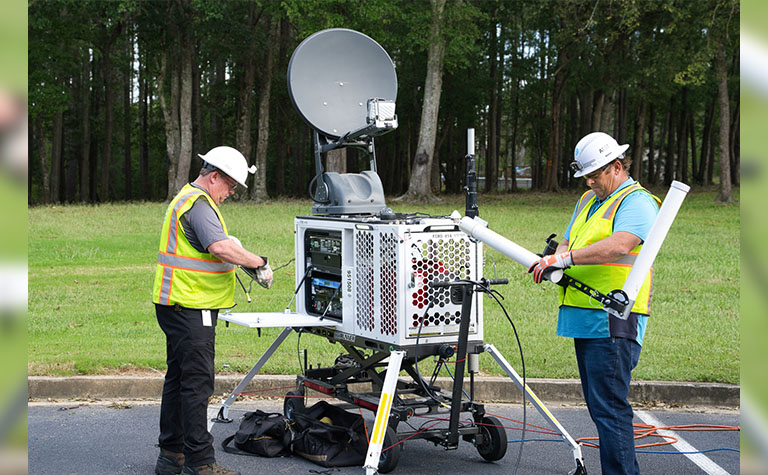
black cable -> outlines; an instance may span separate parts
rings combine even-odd
[[[323,320],[331,307],[332,307],[333,300],[335,299],[339,291],[340,287],[339,285],[334,291],[331,298],[326,306],[326,307],[323,313],[320,317],[320,320]]]
[[[273,269],[273,273],[285,267],[295,261],[295,258],[291,258],[288,262],[280,266]]]
[[[422,327],[424,322],[426,318],[427,313],[434,305],[435,296],[433,297],[428,304],[422,317],[419,323],[419,327],[417,332],[417,336],[415,346],[415,369],[418,376],[420,384],[427,395],[436,402],[440,404],[444,404],[442,400],[438,399],[427,387],[424,383],[424,380],[420,373],[418,365],[419,361],[419,356],[420,336]]]

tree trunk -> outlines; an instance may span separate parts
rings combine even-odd
[[[217,59],[215,66],[215,72],[211,89],[210,98],[210,109],[211,125],[210,142],[207,144],[206,151],[209,149],[219,145],[223,145],[223,109],[220,105],[220,90],[225,87],[226,77],[226,64],[224,59],[221,57]]]
[[[430,187],[430,176],[436,138],[440,97],[442,90],[442,72],[446,41],[442,28],[444,17],[444,9],[446,0],[430,0],[432,12],[431,41],[427,58],[427,71],[425,82],[419,136],[408,188],[406,196],[412,199],[429,200],[433,199]]]
[[[347,148],[338,148],[327,152],[326,157],[325,170],[328,172],[341,173],[339,174],[347,173]]]
[[[590,132],[601,131],[602,123],[602,117],[603,109],[605,101],[605,92],[601,90],[595,92],[593,96],[592,117],[590,129]]]
[[[38,140],[38,154],[41,167],[42,181],[42,199],[43,203],[49,203],[51,199],[50,179],[48,161],[46,158],[48,153],[46,140],[43,131],[43,124],[42,115],[38,113],[35,120],[35,134]]]
[[[732,184],[735,186],[740,186],[740,148],[739,144],[740,130],[740,103],[737,99],[733,119],[730,124],[730,150],[729,157],[730,155]]]
[[[498,172],[501,168],[501,156],[502,114],[503,110],[502,101],[504,86],[504,79],[505,63],[504,59],[506,55],[505,47],[506,41],[504,34],[504,23],[499,24],[499,41],[498,56],[499,72],[497,75],[496,87],[498,91],[496,95],[496,111],[495,118],[496,124],[495,128],[496,132],[495,148],[497,152],[497,159],[496,176],[498,176]]]
[[[103,51],[104,56],[102,65],[104,82],[104,96],[105,100],[104,115],[104,132],[103,155],[101,162],[100,184],[99,191],[99,201],[104,202],[109,201],[109,189],[111,158],[113,115],[113,105],[112,68],[110,56],[111,52],[111,45],[106,45]]]
[[[701,139],[701,149],[699,163],[699,172],[696,178],[697,182],[708,185],[712,181],[708,181],[710,176],[710,170],[709,155],[710,151],[712,130],[714,125],[715,109],[715,97],[713,96],[707,107],[705,115],[705,123]]]
[[[89,123],[90,119],[90,89],[91,85],[90,76],[90,54],[86,48],[82,64],[81,76],[82,90],[82,95],[80,105],[81,133],[80,144],[81,159],[80,168],[80,201],[86,203],[90,201],[90,131]]]
[[[178,73],[172,62],[169,72],[167,53],[164,51],[161,55],[161,62],[160,71],[158,75],[158,95],[163,113],[165,125],[166,145],[166,149],[168,164],[168,186],[166,198],[169,201],[173,198],[178,190],[176,188],[176,176],[180,145],[179,103],[178,98],[179,94]],[[166,100],[165,91],[164,87],[167,75],[169,80],[170,94],[170,101]]]
[[[676,103],[674,95],[670,102],[668,116],[668,128],[665,159],[664,178],[663,183],[668,187],[675,178],[675,158],[674,147],[676,131],[675,122],[674,118],[676,109],[675,105]]]
[[[697,114],[693,113],[689,115],[688,128],[688,135],[690,142],[691,171],[691,181],[695,180],[698,175],[699,164],[697,161],[697,155],[695,135],[695,118]],[[687,181],[684,182],[688,183]]]
[[[269,119],[272,78],[274,66],[274,52],[277,42],[273,40],[277,34],[277,22],[271,19],[267,23],[268,32],[267,43],[267,49],[265,55],[265,62],[262,77],[263,82],[259,100],[259,117],[258,122],[259,126],[257,142],[256,161],[257,170],[254,179],[254,185],[251,191],[250,198],[257,201],[265,201],[269,198],[266,185],[267,154],[269,142]]]
[[[204,153],[208,151],[203,149],[203,147],[202,109],[201,104],[201,74],[198,62],[193,59],[192,64],[192,100],[191,104],[192,126],[192,140],[191,157],[196,157],[198,153]],[[199,172],[202,167],[202,161],[198,159],[192,159],[190,166],[190,178],[196,178],[199,174]],[[197,53],[200,48],[199,42],[195,42],[194,53],[193,58],[197,57]]]
[[[720,175],[720,190],[715,200],[719,202],[732,203],[733,201],[731,178],[729,133],[730,121],[730,109],[727,80],[727,71],[723,43],[718,44],[718,50],[716,54],[716,75],[718,84],[719,100],[719,117],[720,121],[719,134],[719,153]]]
[[[594,90],[586,90],[579,94],[580,112],[580,124],[579,139],[594,131],[592,119],[593,118],[594,98]]]
[[[710,142],[708,147],[707,170],[707,174],[705,178],[705,185],[709,185],[713,183],[714,169],[715,155],[715,151],[717,147],[717,142],[719,138],[718,134],[714,133],[714,129],[710,136]]]
[[[280,196],[286,194],[286,182],[285,172],[286,166],[290,166],[287,158],[302,152],[297,150],[297,141],[289,139],[287,140],[283,139],[276,141],[276,155],[278,158],[275,162],[275,195]],[[290,26],[287,17],[281,17],[280,22],[279,45],[277,63],[278,71],[283,71],[287,70],[287,66],[288,56],[287,52],[291,41]],[[292,128],[289,122],[288,114],[276,113],[279,130],[284,131],[290,131],[288,137],[295,135],[295,129]],[[290,176],[295,179],[296,170],[294,169]]]
[[[651,185],[655,184],[654,177],[655,171],[654,167],[655,163],[655,139],[654,135],[655,129],[655,108],[653,103],[651,103],[649,115],[648,138],[648,150],[647,184]]]
[[[149,186],[148,147],[148,106],[149,86],[147,65],[145,61],[141,68],[139,83],[140,87],[139,96],[139,132],[138,130],[139,144],[140,194],[142,199],[152,199]]]
[[[559,50],[557,56],[559,64],[554,74],[554,78],[550,118],[550,132],[544,189],[546,191],[559,191],[559,187],[557,181],[557,171],[559,167],[560,161],[561,142],[560,138],[562,105],[566,74],[566,68],[568,60],[568,53],[566,48]]]
[[[247,162],[251,162],[252,152],[252,143],[251,139],[253,100],[253,94],[255,89],[256,61],[255,45],[256,41],[256,4],[252,2],[248,4],[248,31],[247,50],[244,55],[243,74],[239,82],[238,109],[235,146],[246,158]],[[256,199],[256,188],[259,184],[257,179],[249,188],[250,198]],[[269,41],[266,42],[268,50],[272,47]],[[247,176],[247,182],[251,183],[250,176]]]
[[[131,100],[133,61],[133,48],[132,33],[129,28],[127,36],[126,49],[126,54],[129,66],[124,74],[123,91],[123,136],[124,158],[123,171],[125,183],[125,200],[130,201],[133,195],[132,184],[131,129]]]
[[[688,100],[687,102],[688,91],[687,87],[683,87],[681,98],[681,102],[679,110],[679,121],[677,127],[677,159],[675,169],[675,176],[677,180],[687,181],[687,135],[688,126],[687,122],[688,110]]]
[[[63,111],[59,110],[54,114],[54,124],[51,157],[50,190],[51,190],[50,198],[53,203],[57,203],[61,201],[62,177],[63,121]]]
[[[174,194],[184,186],[190,179],[190,170],[192,154],[192,68],[194,44],[186,33],[182,38],[181,45],[181,52],[180,79],[181,85],[179,109],[180,140],[179,145],[178,168],[176,174],[176,182],[174,190]]]
[[[640,100],[640,104],[637,111],[637,115],[635,121],[634,135],[632,145],[632,157],[631,174],[636,180],[640,180],[642,175],[642,161],[644,153],[645,122],[646,118],[647,100],[644,98]]]
[[[494,192],[497,190],[498,175],[498,152],[496,138],[498,133],[497,129],[496,114],[498,106],[497,97],[498,99],[497,80],[498,71],[497,46],[497,25],[496,18],[497,8],[491,13],[489,51],[489,71],[490,75],[489,80],[490,87],[489,110],[487,122],[488,130],[488,152],[486,156],[485,185],[485,193]]]

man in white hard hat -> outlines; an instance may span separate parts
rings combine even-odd
[[[658,212],[660,200],[642,187],[627,174],[632,160],[624,155],[629,146],[620,144],[608,134],[596,132],[583,137],[576,145],[571,169],[576,177],[584,177],[589,188],[578,201],[561,243],[554,254],[542,257],[529,268],[538,284],[545,275],[555,269],[567,269],[565,273],[605,294],[622,287]],[[639,474],[634,447],[633,412],[627,398],[632,371],[638,362],[650,310],[652,275],[650,271],[626,321],[607,314],[599,303],[575,289],[559,287],[558,335],[573,338],[584,397],[600,438],[600,455],[602,472],[606,474]]]
[[[253,269],[253,273],[260,275],[262,286],[271,287],[272,275],[267,259],[245,250],[236,240],[230,239],[218,205],[234,193],[238,185],[245,187],[248,174],[255,172],[255,166],[250,168],[242,154],[232,147],[214,147],[205,155],[199,155],[204,161],[200,174],[195,181],[184,186],[168,206],[162,229],[153,292],[157,320],[166,336],[167,364],[161,407],[159,444],[161,451],[156,464],[156,474],[235,474],[215,463],[213,438],[207,429],[207,406],[214,389],[215,330],[219,309],[234,307],[235,269],[237,265]]]

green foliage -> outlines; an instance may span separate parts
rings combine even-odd
[[[160,224],[166,205],[159,202],[123,205],[36,207],[29,210],[29,270],[28,369],[30,375],[104,374],[164,368],[164,341],[150,302]],[[739,383],[739,209],[713,204],[713,192],[698,192],[687,197],[656,262],[653,311],[640,363],[634,374],[635,379],[709,381]],[[571,340],[555,336],[557,307],[554,288],[549,284],[535,285],[522,267],[492,249],[486,248],[485,275],[509,278],[511,284],[499,288],[521,338],[528,377],[577,378]],[[552,232],[563,233],[578,194],[555,195],[531,193],[480,197],[480,212],[491,228],[536,253],[544,247],[543,239]],[[294,257],[293,216],[307,214],[312,203],[284,200],[256,206],[248,203],[224,203],[222,210],[229,228],[250,249],[269,256],[274,268],[287,263]],[[267,329],[259,339],[254,330],[220,324],[217,334],[217,371],[246,372],[277,336],[279,329]],[[295,274],[293,264],[275,272],[275,285],[269,291],[255,285],[250,305],[238,289],[236,311],[282,311],[294,292]],[[517,369],[521,367],[514,335],[501,310],[488,298],[484,300],[485,341],[495,344]],[[293,334],[263,369],[266,374],[293,374],[299,370],[296,354],[297,337]],[[308,347],[311,363],[330,364],[343,348],[311,336],[303,336],[300,348]],[[438,205],[420,206],[399,203],[393,207],[396,212],[422,212],[441,215],[465,208],[462,197],[449,197]],[[481,372],[493,375],[502,374],[490,358],[481,358]],[[656,191],[663,198],[665,190]]]

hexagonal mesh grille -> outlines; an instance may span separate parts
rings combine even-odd
[[[382,233],[380,236],[380,259],[381,263],[380,276],[381,323],[380,328],[381,334],[388,335],[395,335],[397,332],[398,313],[397,298],[397,252],[398,240],[394,233]]]
[[[471,259],[469,239],[453,237],[449,239],[425,239],[417,242],[412,254],[411,263],[414,286],[410,296],[412,311],[408,324],[414,329],[418,328],[420,321],[424,315],[425,308],[433,301],[433,305],[427,314],[422,329],[422,333],[434,333],[436,326],[449,325],[458,325],[461,319],[460,304],[451,303],[448,289],[434,289],[428,286],[429,281],[451,281],[469,278]]]
[[[355,307],[356,321],[358,328],[364,329],[368,331],[372,331],[374,327],[374,273],[373,250],[373,234],[369,231],[356,231],[355,248],[356,286],[356,303]]]

